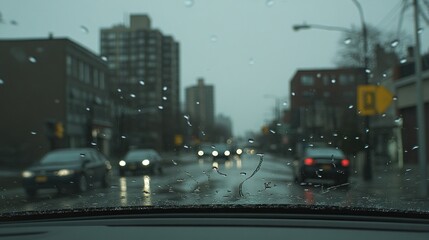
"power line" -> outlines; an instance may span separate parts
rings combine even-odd
[[[380,29],[382,29],[380,26],[385,26],[388,24],[392,24],[393,20],[394,19],[396,18],[401,10],[401,2],[399,2],[399,3],[392,7],[392,8],[378,23],[374,26]],[[384,29],[386,28],[382,28]]]

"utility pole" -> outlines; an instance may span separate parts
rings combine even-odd
[[[423,95],[422,72],[422,64],[420,52],[419,19],[419,8],[417,0],[413,0],[414,10],[414,25],[415,45],[414,52],[415,62],[416,94],[416,102],[417,122],[418,134],[417,138],[418,142],[418,155],[420,174],[421,178],[420,191],[421,197],[426,197],[428,193],[427,174],[427,169],[426,140],[425,117],[425,107]]]

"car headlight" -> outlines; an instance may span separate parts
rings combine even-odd
[[[240,155],[243,153],[243,150],[241,149],[237,149],[236,152],[239,156]]]
[[[58,171],[55,173],[57,176],[67,176],[72,174],[75,172],[72,170],[66,169],[62,169]]]
[[[22,177],[26,178],[30,178],[30,177],[34,176],[34,173],[30,171],[23,171],[22,173]]]
[[[229,156],[230,155],[230,151],[228,150],[227,149],[224,153],[225,156]]]
[[[119,165],[122,167],[126,165],[126,162],[124,160],[120,160],[122,161],[119,161]]]
[[[142,161],[142,165],[146,166],[150,164],[150,161],[147,159],[146,159]]]
[[[213,151],[212,154],[214,157],[218,156],[219,153],[217,151]]]
[[[204,154],[204,153],[201,149],[199,152],[198,150],[198,155],[201,156],[205,155]]]

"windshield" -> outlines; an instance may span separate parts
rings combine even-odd
[[[141,158],[150,157],[150,156],[154,156],[156,154],[153,151],[149,150],[134,150],[130,152],[125,156],[126,161],[127,160],[131,160],[134,159],[141,160]]]
[[[315,149],[308,149],[307,152],[307,157],[326,157],[339,158],[343,158],[344,156],[344,154],[340,150],[332,148],[317,148]]]
[[[85,158],[87,153],[84,151],[56,151],[58,152],[53,152],[46,155],[41,159],[40,164],[65,163],[72,163],[77,162],[84,158]]]
[[[263,205],[310,206],[429,212],[428,138],[429,134],[429,8],[426,0],[418,0],[417,12],[411,1],[393,0],[176,0],[172,1],[142,0],[103,1],[99,0],[56,1],[52,0],[0,0],[0,213],[69,209],[86,209],[146,206],[245,206]],[[87,153],[80,149],[90,150],[87,159],[73,169],[55,169],[51,166],[33,167],[34,163],[75,162]]]

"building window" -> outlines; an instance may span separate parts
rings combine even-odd
[[[100,75],[100,86],[99,86],[103,91],[105,88],[105,76],[103,72],[100,72],[99,77]]]
[[[66,72],[67,76],[71,76],[72,74],[72,57],[69,55],[67,55],[66,58]]]
[[[329,85],[330,80],[329,77],[330,76],[324,75],[323,78],[323,83],[325,86]]]
[[[99,87],[99,76],[98,71],[97,69],[93,69],[93,83],[95,87]]]
[[[80,81],[84,81],[84,77],[85,75],[84,70],[85,72],[84,68],[84,64],[83,62],[79,62],[79,79]]]
[[[305,75],[301,76],[301,84],[305,86],[312,86],[314,83],[314,77],[310,75]]]
[[[346,85],[353,84],[355,79],[353,75],[351,75],[341,74],[339,77],[340,84],[342,85]]]

